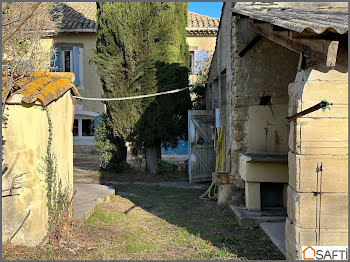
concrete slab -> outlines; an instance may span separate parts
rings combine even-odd
[[[233,212],[238,222],[241,226],[256,224],[259,224],[265,222],[283,222],[286,220],[286,216],[282,215],[270,215],[266,212],[262,211],[250,211],[245,207],[241,207],[231,204],[230,203],[229,207]]]
[[[264,222],[266,223],[261,223],[260,226],[262,229],[281,252],[284,255],[286,255],[285,238],[285,222]]]
[[[77,188],[77,192],[75,196],[73,201],[74,213],[74,217],[84,219],[88,218],[93,211],[94,208],[98,203],[106,201],[112,196],[115,195],[115,189],[111,187],[105,185],[95,184],[85,184],[77,183],[79,184],[74,184],[74,188]]]

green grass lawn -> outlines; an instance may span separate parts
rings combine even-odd
[[[116,191],[117,195],[110,201],[98,205],[93,213],[73,234],[73,240],[79,244],[80,248],[75,255],[66,250],[57,250],[45,249],[40,251],[35,259],[77,259],[81,260],[106,259],[129,259],[166,260],[175,259],[179,260],[216,259],[258,259],[262,260],[269,259],[283,259],[285,258],[257,226],[243,227],[239,226],[227,206],[218,206],[215,201],[202,200],[198,197],[203,190],[126,184],[117,186]],[[8,256],[7,259],[19,257]]]

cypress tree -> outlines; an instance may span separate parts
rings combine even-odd
[[[188,86],[188,68],[189,54],[186,42],[187,8],[187,3],[154,2],[150,3],[135,2],[131,3],[123,2],[99,2],[97,6],[97,36],[96,51],[91,60],[97,64],[98,73],[101,79],[105,97],[122,97],[154,93],[181,88]],[[114,134],[122,140],[131,142],[136,153],[146,153],[147,165],[150,172],[155,172],[155,160],[160,157],[160,144],[167,146],[176,146],[178,137],[184,137],[187,129],[187,111],[190,107],[190,99],[188,90],[179,93],[149,98],[121,101],[111,101],[106,103],[107,113],[109,121],[108,126],[112,129]]]

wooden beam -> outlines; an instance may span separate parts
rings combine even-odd
[[[243,57],[258,41],[262,38],[262,36],[258,34],[258,35],[253,38],[239,53],[239,57]]]
[[[304,56],[310,58],[319,62],[327,65],[328,67],[335,66],[339,42],[337,41],[314,39],[293,39],[293,35],[286,31],[274,31],[272,25],[267,23],[261,24],[254,23],[250,20],[249,26],[252,30],[266,38],[288,49],[297,53],[303,53]]]

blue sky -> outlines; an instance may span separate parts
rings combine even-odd
[[[188,9],[189,11],[212,17],[216,18],[220,18],[221,12],[222,2],[189,2]]]

